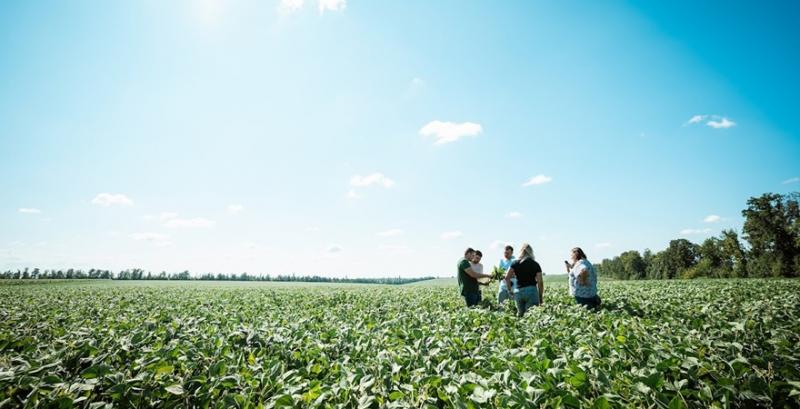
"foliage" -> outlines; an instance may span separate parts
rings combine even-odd
[[[126,284],[122,282],[67,282],[39,285],[0,285],[0,407],[265,407],[408,407],[451,408],[504,407],[630,407],[798,407],[800,403],[800,280],[628,281],[600,282],[605,307],[595,314],[574,304],[563,283],[547,287],[544,306],[532,309],[521,320],[488,300],[486,308],[466,309],[455,287],[288,285],[258,283],[215,285],[189,282]]]
[[[499,281],[504,279],[506,274],[506,270],[505,270],[498,265],[497,265],[493,267],[491,274],[493,280]]]
[[[253,281],[276,282],[303,282],[336,283],[385,284],[403,284],[434,279],[436,277],[410,277],[354,278],[327,277],[316,275],[309,276],[287,275],[253,275],[246,272],[241,274],[207,273],[197,276],[192,275],[188,270],[176,273],[168,273],[164,271],[157,274],[139,268],[122,270],[117,273],[109,270],[91,269],[87,271],[76,269],[59,270],[53,269],[41,270],[37,268],[32,269],[26,268],[22,270],[0,272],[0,279],[105,279],[128,280],[190,280],[213,281]]]
[[[654,254],[648,248],[641,257],[636,250],[627,251],[614,258],[602,260],[596,267],[600,275],[620,279],[661,279],[711,277],[715,278],[736,277],[791,277],[800,275],[800,192],[784,195],[769,193],[748,199],[747,208],[741,212],[745,219],[743,236],[748,246],[743,245],[736,230],[722,230],[720,237],[709,237],[700,246],[685,239],[672,240],[667,249]]]
[[[795,275],[799,272],[795,260],[800,254],[800,206],[798,202],[800,198],[800,192],[786,195],[774,194],[765,194],[759,197],[750,198],[747,203],[748,207],[742,211],[745,221],[743,228],[745,237],[750,244],[753,257],[758,258],[765,256],[772,258],[777,265],[769,272],[775,275]],[[765,271],[752,271],[756,275],[761,275]]]

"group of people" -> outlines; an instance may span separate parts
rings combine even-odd
[[[509,245],[505,247],[503,257],[497,266],[506,273],[500,281],[497,297],[498,304],[502,304],[507,300],[513,298],[516,303],[518,315],[522,317],[529,308],[543,303],[544,287],[541,267],[535,259],[532,247],[527,242],[520,247],[518,258],[514,257],[514,248]],[[570,295],[574,297],[577,304],[596,310],[601,302],[597,289],[597,273],[581,248],[575,247],[571,252],[569,261],[565,260],[565,266],[568,277]],[[493,276],[484,273],[481,262],[483,255],[481,251],[468,248],[458,263],[457,277],[460,291],[468,307],[478,305],[482,298],[480,285],[488,285]]]

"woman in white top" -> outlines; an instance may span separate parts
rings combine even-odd
[[[597,284],[597,275],[593,266],[588,260],[586,255],[580,247],[574,247],[571,252],[571,262],[565,261],[567,271],[569,278],[569,287],[570,295],[574,296],[577,304],[586,306],[591,309],[597,309],[601,301],[598,295]]]

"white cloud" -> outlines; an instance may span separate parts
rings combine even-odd
[[[401,235],[405,232],[404,231],[400,229],[391,229],[378,233],[378,236],[385,237],[392,237]]]
[[[258,246],[256,243],[250,242],[243,242],[242,245],[245,248],[249,250],[254,250],[258,248]]]
[[[237,214],[244,210],[244,206],[239,204],[232,204],[227,207],[227,211],[232,214]]]
[[[361,197],[361,195],[357,193],[355,189],[350,189],[347,194],[347,198],[350,199],[357,199]]]
[[[458,230],[454,231],[450,231],[442,233],[440,237],[444,240],[449,240],[463,236],[462,232]]]
[[[161,212],[159,216],[160,221],[164,221],[177,218],[178,217],[178,213],[172,212]]]
[[[793,177],[782,182],[782,184],[790,184],[800,182],[800,177]]]
[[[693,125],[701,123],[705,121],[705,125],[717,129],[724,129],[731,128],[737,124],[728,118],[717,115],[710,115],[704,114],[702,115],[695,115],[690,118],[684,125],[685,126]]]
[[[153,244],[157,246],[162,247],[172,245],[172,243],[169,239],[169,236],[164,234],[148,232],[143,233],[134,233],[129,236],[134,240],[141,241],[145,241]]]
[[[326,11],[340,11],[346,9],[346,0],[319,0],[318,7],[320,14],[324,13]]]
[[[123,194],[99,193],[90,203],[101,206],[108,207],[115,205],[127,206],[131,206],[134,204],[132,200]]]
[[[721,219],[721,217],[717,215],[711,214],[713,215],[709,215],[704,218],[703,221],[707,223],[715,223],[720,221]]]
[[[436,145],[454,142],[466,136],[476,136],[482,132],[482,126],[477,123],[469,122],[457,123],[434,120],[422,127],[419,131],[420,135],[427,137],[434,136]]]
[[[685,126],[694,124],[699,123],[706,119],[709,115],[694,115],[686,122]]]
[[[700,235],[707,234],[711,232],[711,228],[706,228],[702,229],[684,229],[680,231],[680,235]]]
[[[540,174],[533,177],[522,185],[524,187],[544,184],[549,183],[552,181],[552,177],[546,176],[542,174]]]
[[[174,218],[168,220],[164,225],[165,227],[172,228],[211,228],[215,226],[215,222],[204,218],[200,218],[182,219]]]
[[[305,229],[306,232],[319,232],[320,230],[320,228],[316,226],[310,226]]]
[[[328,254],[335,254],[339,253],[343,251],[343,249],[341,246],[334,244],[331,245],[330,244],[326,250],[327,255]]]
[[[732,121],[725,117],[720,118],[722,119],[716,120],[710,120],[705,124],[708,126],[717,129],[725,129],[730,128],[736,125],[736,123]]]
[[[506,215],[507,218],[518,218],[522,217],[522,214],[520,212],[514,211],[510,211],[512,212],[508,212]]]
[[[350,181],[351,186],[358,187],[368,187],[374,185],[382,186],[385,188],[390,188],[396,183],[392,180],[381,173],[376,172],[364,177],[357,175],[353,176]]]
[[[18,212],[22,213],[31,214],[37,214],[41,213],[41,210],[36,208],[20,208],[19,207]]]
[[[608,242],[600,242],[595,245],[596,248],[608,248],[612,246],[612,244]]]
[[[304,4],[304,0],[281,0],[278,7],[279,12],[284,14],[288,14],[300,10]]]

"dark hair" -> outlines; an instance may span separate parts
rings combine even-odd
[[[579,247],[576,247],[572,249],[572,251],[577,253],[578,257],[578,259],[587,259],[587,257],[583,250]]]
[[[471,248],[467,248],[464,254],[465,256],[470,253],[474,253],[476,251],[470,247]]]
[[[508,250],[513,252],[513,250],[514,250],[512,246],[508,245],[506,245],[505,248],[505,250]]]
[[[477,250],[475,252],[476,256],[477,255],[481,257],[483,256],[481,255],[483,255],[481,251]]]

